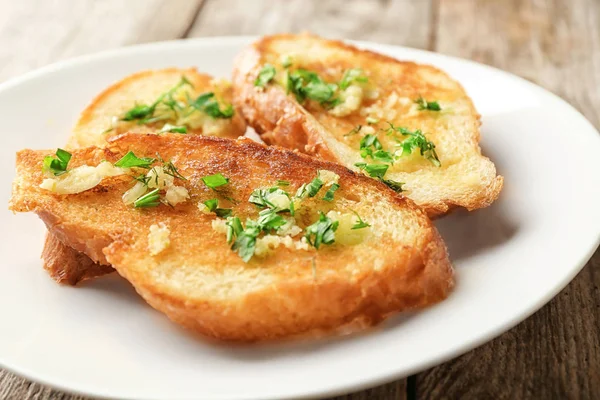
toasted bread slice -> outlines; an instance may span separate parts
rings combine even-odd
[[[99,94],[82,113],[69,140],[69,148],[92,146],[103,146],[110,137],[118,135],[124,132],[147,133],[155,133],[164,127],[165,121],[163,120],[148,124],[139,124],[135,121],[128,123],[122,122],[115,125],[115,119],[121,118],[124,113],[138,104],[151,104],[162,94],[174,87],[185,77],[191,84],[181,88],[178,94],[183,98],[188,95],[193,98],[208,92],[213,92],[223,104],[232,104],[232,89],[229,83],[220,79],[215,79],[209,75],[200,73],[194,68],[166,68],[168,69],[142,71],[131,75],[112,85]],[[233,117],[228,119],[217,119],[207,116],[205,120],[190,127],[188,134],[201,134],[224,137],[235,138],[244,135],[246,128],[245,122],[239,113],[234,113]]]
[[[114,163],[130,150],[140,157],[159,155],[170,161],[187,180],[175,180],[189,191],[190,199],[173,207],[162,205],[153,208],[137,209],[124,204],[121,197],[132,185],[130,176],[107,177],[95,188],[78,194],[58,195],[39,187],[46,176],[41,169],[43,157],[54,152],[26,150],[17,153],[17,172],[10,207],[13,211],[37,213],[51,232],[57,235],[71,247],[86,254],[94,261],[111,264],[151,306],[163,312],[174,321],[196,332],[223,340],[254,341],[318,331],[334,331],[346,325],[367,327],[398,311],[423,307],[445,299],[453,285],[453,272],[444,243],[425,213],[410,200],[391,190],[381,183],[340,166],[276,147],[267,147],[247,139],[233,140],[202,136],[146,135],[127,134],[112,139],[108,148],[87,148],[74,151],[69,168],[85,165],[98,165],[103,159]],[[339,187],[332,202],[322,200],[325,188],[313,197],[305,197],[295,208],[296,223],[304,229],[318,219],[318,211],[356,212],[371,227],[360,229],[365,234],[355,244],[342,244],[341,224],[332,245],[321,244],[318,250],[294,236],[287,245],[275,245],[262,256],[255,255],[246,263],[230,247],[223,232],[214,227],[222,226],[223,220],[199,207],[200,203],[215,197],[228,206],[243,221],[257,216],[258,208],[247,201],[253,190],[286,183],[285,190],[292,193],[323,170],[338,175]],[[148,236],[152,225],[166,227],[170,245],[156,255],[151,255],[153,239]],[[218,173],[230,179],[227,185],[211,191],[201,178]]]
[[[165,120],[149,124],[125,123],[114,124],[114,120],[137,104],[151,104],[162,94],[174,87],[185,77],[191,84],[182,88],[190,97],[195,98],[201,94],[209,92],[214,92],[223,104],[232,104],[232,86],[223,80],[215,79],[208,75],[200,73],[194,68],[166,68],[166,69],[142,71],[128,76],[112,85],[99,94],[82,113],[74,128],[67,147],[72,149],[84,146],[104,146],[109,138],[126,131],[138,133],[155,133],[164,127]],[[74,285],[80,281],[103,275],[114,271],[111,267],[94,263],[83,254],[77,252],[65,245],[51,233],[47,237],[42,257],[45,268],[57,282]],[[245,122],[239,113],[235,112],[231,119],[215,119],[207,116],[203,123],[189,130],[188,134],[204,134],[234,138],[244,135],[246,128]]]
[[[283,34],[264,37],[243,51],[236,59],[233,76],[234,102],[241,111],[249,124],[259,133],[265,142],[294,149],[342,164],[357,171],[356,163],[374,162],[360,154],[361,140],[367,133],[376,135],[386,151],[398,149],[397,142],[407,138],[396,131],[389,131],[390,124],[413,131],[421,130],[434,145],[442,166],[435,166],[416,149],[410,154],[398,158],[385,174],[385,178],[404,183],[405,194],[426,210],[430,217],[441,215],[458,206],[471,210],[488,206],[497,198],[502,187],[503,178],[497,175],[494,164],[480,153],[479,115],[461,85],[440,70],[431,66],[401,61],[339,42],[308,35]],[[338,89],[336,97],[343,102],[337,106],[335,101],[324,105],[310,99],[300,103],[293,93],[286,93],[289,79],[284,71],[287,64],[289,73],[303,69],[316,73],[325,83],[337,83],[340,88],[345,73],[353,69],[362,76],[350,86],[352,91]],[[268,63],[277,69],[276,77],[263,88],[254,85],[259,74]],[[440,111],[428,110],[428,103],[416,104],[419,99],[441,107]]]

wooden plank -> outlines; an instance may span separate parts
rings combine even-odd
[[[567,288],[544,308],[509,332],[476,350],[443,365],[417,375],[413,383],[416,398],[432,399],[445,398],[476,399],[484,398],[505,399],[531,398],[548,399],[571,398],[596,398],[600,392],[600,298],[598,288],[600,284],[600,252],[598,250],[586,267]],[[432,39],[437,51],[483,62],[520,75],[545,87],[563,97],[581,111],[596,127],[600,127],[600,50],[600,2],[589,0],[523,1],[485,0],[441,0],[436,31]],[[566,141],[570,132],[564,132]]]
[[[207,2],[189,33],[189,37],[232,35],[254,35],[281,32],[290,32],[294,33],[306,31],[333,38],[368,40],[420,48],[427,47],[431,29],[431,0],[402,0],[382,1],[360,0],[330,0],[326,1],[314,0],[282,0],[278,1],[264,0],[247,1],[243,0],[213,0]]]
[[[202,4],[203,0],[106,0],[100,1],[88,0],[72,1],[1,0],[2,11],[0,15],[0,81],[62,59],[118,47],[129,44],[180,38],[186,35]]]

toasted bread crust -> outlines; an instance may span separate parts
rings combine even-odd
[[[122,205],[120,195],[129,184],[124,179],[112,178],[95,189],[76,195],[58,196],[38,188],[42,175],[39,168],[46,152],[22,151],[17,156],[17,175],[10,207],[15,211],[34,211],[43,219],[50,231],[94,260],[110,263],[124,277],[129,280],[150,305],[166,314],[174,321],[198,333],[223,340],[246,341],[266,340],[317,331],[335,331],[348,324],[363,327],[374,325],[392,313],[431,305],[445,298],[453,288],[453,272],[445,247],[433,225],[414,203],[378,182],[340,166],[276,147],[268,147],[246,140],[229,140],[199,136],[147,135],[142,137],[131,134],[115,138],[108,149],[81,149],[73,153],[74,165],[117,159],[129,149],[141,155],[157,153],[172,159],[189,179],[185,184],[196,202],[215,195],[197,183],[200,177],[218,170],[230,178],[237,198],[246,198],[255,185],[270,185],[275,179],[289,179],[294,187],[314,177],[316,170],[327,169],[340,175],[341,192],[358,197],[354,206],[371,207],[364,196],[371,196],[376,208],[370,208],[374,214],[390,209],[383,216],[403,224],[394,228],[401,239],[392,239],[393,232],[382,231],[382,237],[367,244],[298,252],[279,247],[273,256],[245,264],[229,250],[224,238],[210,230],[211,217],[199,212],[194,204],[174,208],[162,207],[145,212]],[[165,254],[150,258],[145,246],[148,226],[166,220],[171,228],[171,246]],[[236,294],[217,295],[208,290],[210,278],[220,282],[227,279],[223,276],[242,277],[239,284],[245,288]],[[100,203],[105,209],[104,225],[75,217],[90,207],[94,210]],[[207,268],[206,277],[193,282]],[[193,291],[184,289],[194,282]],[[350,269],[357,259],[363,260]],[[244,212],[233,207],[236,214]]]
[[[329,127],[319,122],[313,113],[298,103],[292,94],[286,94],[282,88],[275,84],[269,85],[262,91],[254,87],[254,82],[268,55],[274,52],[273,48],[276,43],[287,40],[292,41],[302,38],[315,41],[315,46],[322,45],[332,52],[339,51],[350,52],[355,59],[366,59],[384,63],[390,68],[402,68],[403,75],[412,79],[420,74],[429,73],[443,78],[461,98],[472,117],[466,121],[467,129],[472,134],[464,145],[476,149],[483,164],[481,174],[489,183],[471,186],[466,185],[461,194],[452,196],[442,195],[416,200],[417,204],[425,209],[430,217],[438,217],[457,207],[472,210],[489,206],[499,195],[503,185],[503,177],[497,175],[494,166],[487,158],[482,156],[478,144],[480,140],[480,117],[471,101],[460,84],[435,67],[397,60],[393,58],[367,50],[362,50],[339,41],[322,39],[312,35],[298,35],[283,34],[265,37],[242,51],[235,60],[232,80],[234,85],[234,103],[243,114],[248,123],[257,131],[265,142],[297,150],[327,160],[337,162],[352,168],[353,164],[336,152],[325,140]],[[351,62],[337,60],[336,64],[341,64],[349,68],[356,68]],[[428,184],[420,182],[419,187]],[[438,184],[428,183],[433,186]]]
[[[130,75],[108,87],[94,98],[90,104],[85,108],[74,128],[73,133],[68,142],[69,149],[94,145],[103,146],[110,137],[116,136],[122,132],[116,131],[106,132],[107,126],[98,127],[99,121],[109,119],[114,115],[107,115],[108,112],[119,114],[132,107],[139,99],[133,98],[137,93],[131,91],[136,89],[138,85],[143,84],[143,88],[151,93],[157,91],[157,95],[173,86],[184,75],[193,85],[193,89],[198,94],[214,90],[213,77],[207,74],[198,72],[196,68],[181,69],[172,67],[156,70],[145,70]],[[245,121],[239,112],[235,112],[230,122],[220,136],[224,137],[235,138],[244,135],[246,128]],[[230,86],[222,91],[221,95],[226,102],[232,103],[232,90]],[[136,127],[142,133],[154,133],[161,127]],[[188,132],[192,134],[202,134],[201,128]]]
[[[96,263],[83,253],[77,251],[61,242],[55,235],[48,233],[42,253],[42,258],[44,263],[44,267],[53,279],[60,284],[75,285],[83,281],[101,276],[115,271],[111,266]]]
[[[104,146],[109,138],[114,136],[119,132],[105,132],[106,126],[102,125],[104,120],[111,117],[107,112],[114,112],[121,101],[128,108],[137,101],[134,97],[139,94],[133,89],[143,84],[142,93],[166,90],[184,76],[194,85],[194,89],[199,93],[214,89],[213,77],[209,75],[198,72],[196,68],[165,68],[158,70],[145,70],[130,75],[108,87],[94,98],[81,114],[67,145],[67,149],[75,149],[80,147],[93,145]],[[52,235],[48,235],[42,256],[44,267],[53,279],[60,283],[74,285],[83,280],[94,278],[115,271],[108,266],[100,266],[83,254],[65,246],[61,241]],[[245,133],[246,125],[241,113],[236,110],[231,122],[222,133],[223,137],[237,138]],[[226,102],[232,103],[232,89],[229,87],[222,91],[221,95]],[[136,127],[145,132],[157,131],[158,127]],[[189,131],[190,134],[202,134],[201,129]],[[118,110],[118,114],[125,110]]]

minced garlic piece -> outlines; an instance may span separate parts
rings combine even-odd
[[[327,112],[337,117],[342,117],[346,116],[359,109],[361,105],[363,98],[363,90],[361,86],[355,85],[351,85],[343,91],[341,91],[340,96],[342,102],[334,107]]]
[[[293,237],[297,235],[302,232],[302,228],[301,228],[296,224],[296,220],[292,217],[283,217],[286,221],[286,223],[277,229],[276,234],[282,236],[286,236],[288,235]]]
[[[162,222],[158,224],[154,224],[150,226],[150,232],[148,235],[148,248],[150,255],[154,256],[164,251],[170,244],[170,229]]]
[[[165,197],[168,203],[174,206],[178,204],[186,201],[190,197],[188,191],[185,187],[172,185],[172,186],[167,188],[166,192]]]
[[[163,167],[157,166],[159,167],[154,167],[150,169],[146,176],[149,178],[147,184],[148,188],[160,188],[171,187],[174,181],[174,177],[168,174],[164,171]]]
[[[270,192],[272,193],[269,193],[265,196],[266,200],[273,204],[275,206],[280,210],[284,210],[289,209],[290,205],[290,198],[284,194],[282,193],[274,192]]]
[[[199,202],[197,205],[199,210],[203,213],[208,214],[210,213],[210,210],[203,202]]]
[[[76,194],[90,189],[96,186],[106,177],[116,176],[125,174],[128,170],[115,167],[107,161],[103,161],[96,167],[85,165],[75,168],[58,177],[45,179],[39,187],[60,194]]]
[[[141,182],[137,182],[133,187],[125,192],[122,197],[123,202],[127,205],[132,204],[139,198],[146,193],[148,188],[145,184]]]
[[[318,175],[322,182],[323,182],[324,186],[330,186],[334,184],[334,183],[338,183],[340,176],[337,174],[331,171],[327,170],[318,170]]]
[[[268,254],[273,250],[282,245],[289,249],[296,250],[308,250],[308,243],[304,240],[299,241],[295,240],[290,236],[265,235],[264,237],[256,239],[256,242],[254,255],[259,256],[264,256]]]
[[[227,228],[226,221],[222,219],[217,219],[212,220],[212,229],[217,232],[220,233],[226,234],[227,232]]]
[[[361,243],[369,232],[369,228],[355,229],[351,228],[359,222],[359,218],[353,213],[341,213],[332,210],[327,213],[327,217],[335,221],[339,221],[339,225],[335,233],[335,242],[344,245],[355,245]]]

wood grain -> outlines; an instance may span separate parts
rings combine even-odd
[[[172,39],[184,37],[193,23],[198,11],[202,4],[202,0],[105,0],[101,1],[85,0],[78,1],[58,0],[0,0],[0,81],[59,60],[118,47],[129,44]]]
[[[427,46],[431,29],[431,0],[395,0],[391,1],[347,0],[310,1],[302,0],[255,0],[251,1],[237,0],[208,1],[189,32],[189,36],[252,35],[282,32],[290,32],[294,33],[306,31],[332,38],[367,40],[423,48]]]
[[[489,343],[459,358],[411,378],[415,398],[432,399],[452,398],[469,399],[584,399],[600,397],[600,280],[600,251],[593,258],[575,280],[558,296],[541,310],[512,330]],[[476,60],[518,74],[560,95],[581,111],[596,127],[600,127],[600,54],[600,2],[583,0],[567,1],[493,1],[441,0],[435,35],[435,49],[440,52]],[[570,132],[565,132],[566,141]]]

